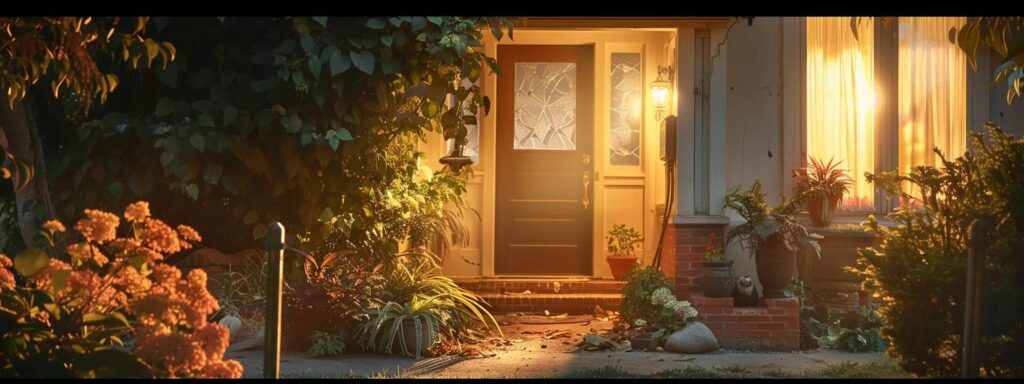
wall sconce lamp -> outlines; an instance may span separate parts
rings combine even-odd
[[[672,84],[671,82],[673,73],[671,66],[659,66],[657,79],[650,84],[655,112],[655,118],[659,123],[667,117],[670,107]],[[668,80],[663,79],[663,75],[667,76]]]

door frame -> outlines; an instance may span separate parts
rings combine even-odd
[[[674,35],[680,32],[680,26],[688,22],[676,22],[673,27],[644,30],[594,30],[517,29],[516,40],[495,42],[490,36],[485,36],[483,50],[487,56],[497,58],[497,46],[507,44],[530,45],[593,45],[595,65],[594,94],[594,174],[593,199],[595,206],[592,223],[592,278],[612,278],[605,257],[605,230],[604,193],[607,188],[643,187],[643,230],[646,237],[644,256],[649,262],[656,244],[656,236],[647,236],[655,231],[655,202],[664,200],[664,182],[663,167],[657,161],[658,135],[650,133],[656,125],[653,110],[645,107],[642,146],[641,172],[623,170],[617,171],[606,166],[608,159],[605,146],[608,116],[606,94],[609,79],[602,75],[610,51],[625,47],[637,47],[642,50],[645,70],[644,84],[647,85],[658,64],[668,63],[669,56],[675,56],[675,49],[668,50],[670,44],[674,48],[678,41],[665,35],[651,34],[646,32],[669,32]],[[495,275],[496,185],[496,166],[495,114],[493,110],[481,120],[480,143],[481,162],[475,166],[472,182],[480,187],[480,210],[481,214],[479,276],[483,278],[514,278],[519,276]],[[497,98],[497,77],[485,72],[481,83],[484,94],[495,104],[503,102]],[[562,277],[530,275],[529,278]],[[644,104],[651,102],[647,93]]]

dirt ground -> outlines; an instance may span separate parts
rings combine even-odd
[[[336,357],[312,358],[304,353],[285,352],[281,364],[282,378],[297,378],[393,377],[397,376],[435,378],[550,378],[559,377],[574,369],[616,366],[630,373],[644,375],[673,368],[684,368],[690,365],[696,365],[704,368],[740,366],[753,370],[797,373],[825,368],[829,365],[850,362],[866,363],[882,359],[882,353],[850,353],[825,349],[798,353],[781,353],[720,350],[712,353],[696,355],[686,355],[668,352],[631,351],[623,344],[612,350],[585,351],[577,345],[587,334],[604,332],[612,327],[612,321],[590,316],[575,316],[561,319],[566,324],[549,324],[560,320],[536,316],[504,316],[499,318],[507,341],[494,338],[473,346],[480,349],[480,356],[446,356],[416,360],[411,358],[383,355],[347,353]],[[262,350],[229,352],[225,357],[239,360],[245,368],[244,377],[262,377]]]

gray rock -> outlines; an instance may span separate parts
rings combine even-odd
[[[669,336],[664,345],[665,350],[673,352],[692,354],[711,352],[720,348],[716,338],[712,332],[707,326],[700,322],[695,321],[689,324],[685,327]]]

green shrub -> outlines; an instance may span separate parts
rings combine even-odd
[[[345,347],[345,344],[341,335],[330,334],[326,332],[314,331],[311,337],[312,344],[307,353],[313,357],[326,356],[332,356],[341,354]]]
[[[966,285],[967,239],[968,228],[975,219],[987,219],[997,224],[989,233],[994,242],[987,255],[983,288],[989,310],[984,312],[986,334],[981,346],[980,363],[985,372],[992,376],[1024,376],[1024,324],[1020,298],[1022,276],[1020,255],[1024,253],[1024,240],[1021,235],[1024,225],[1024,141],[1005,134],[994,125],[986,125],[986,134],[972,133],[972,151],[954,160],[947,160],[941,153],[943,168],[914,167],[909,175],[886,173],[865,176],[880,188],[914,205],[897,209],[886,217],[897,224],[894,228],[882,227],[873,216],[863,225],[882,240],[879,247],[861,249],[856,272],[864,278],[864,287],[879,299],[881,316],[885,321],[880,333],[892,346],[890,351],[904,370],[920,375],[946,377],[959,376]],[[912,195],[902,190],[900,186],[913,186],[918,190]]]
[[[620,306],[620,318],[632,326],[637,319],[654,319],[661,310],[663,306],[652,303],[651,296],[658,288],[666,288],[675,296],[675,290],[672,281],[665,276],[657,266],[644,266],[638,263],[633,265],[625,276],[626,284],[623,289],[623,297]]]

